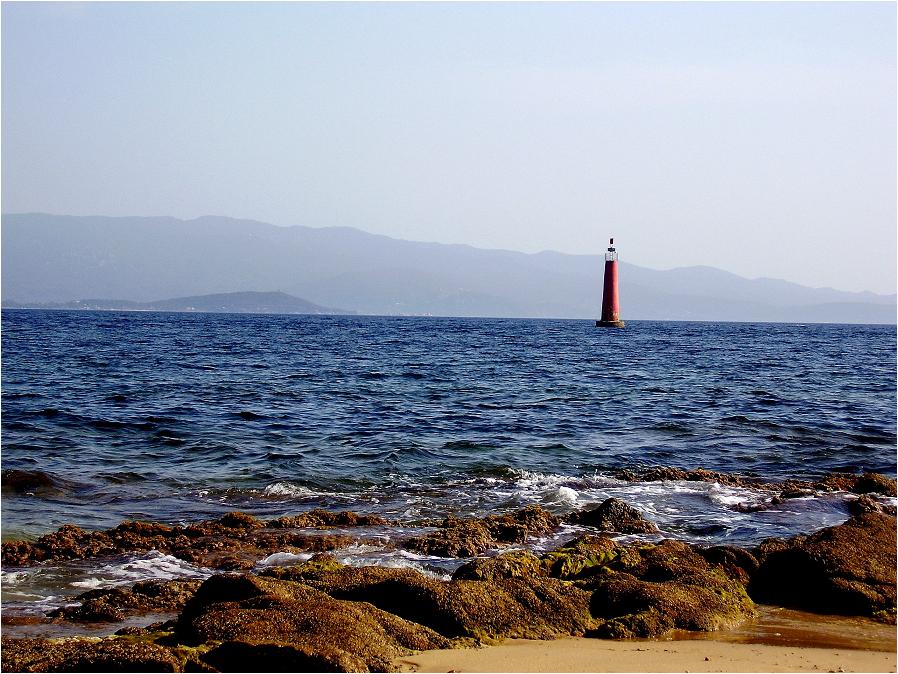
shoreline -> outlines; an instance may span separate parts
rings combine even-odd
[[[896,651],[878,651],[837,648],[820,648],[763,644],[736,643],[712,638],[705,640],[649,640],[617,641],[568,637],[554,641],[508,640],[502,644],[475,649],[427,651],[395,660],[394,664],[402,672],[692,672],[790,672],[801,671],[834,672],[896,672]]]
[[[393,523],[378,515],[312,510],[265,521],[240,511],[184,525],[129,520],[105,531],[85,531],[69,524],[34,541],[3,542],[3,571],[18,568],[27,579],[56,564],[136,553],[213,572],[202,577],[150,580],[89,590],[41,618],[17,620],[4,611],[3,671],[145,671],[160,667],[171,671],[495,671],[895,671],[895,507],[870,497],[869,492],[895,494],[895,482],[880,475],[833,475],[826,484],[856,490],[852,516],[843,523],[786,539],[772,537],[749,549],[727,544],[701,545],[663,537],[656,524],[625,502],[611,496],[592,508],[558,516],[534,504],[512,512],[420,522],[392,544],[411,558],[463,560],[448,576],[402,566],[345,563],[334,555]],[[522,545],[563,529],[574,524],[588,531],[546,550],[531,550]],[[741,479],[711,472],[656,469],[649,477],[665,480],[693,477],[721,483]],[[62,625],[98,627],[97,637],[45,638]],[[807,487],[794,481],[772,497],[805,496]]]

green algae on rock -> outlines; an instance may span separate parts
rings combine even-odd
[[[578,582],[579,586],[592,588],[591,611],[603,622],[589,635],[612,638],[655,637],[673,629],[712,631],[737,624],[754,614],[753,603],[740,582],[731,578],[710,563],[687,544],[667,539],[656,545],[635,544],[627,546],[619,558],[610,562],[603,571]]]

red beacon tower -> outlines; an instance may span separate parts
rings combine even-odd
[[[613,244],[615,239],[611,238],[609,247],[605,255],[604,284],[601,319],[595,322],[597,327],[610,327],[623,328],[625,324],[620,318],[618,283],[618,255]]]

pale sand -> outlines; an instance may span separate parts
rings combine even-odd
[[[852,672],[896,672],[896,628],[860,618],[821,615],[768,606],[758,606],[759,616],[734,629],[711,633],[677,632],[662,640],[635,640],[621,641],[569,638],[555,641],[508,640],[500,645],[483,648],[429,651],[396,660],[396,664],[404,671],[437,672],[777,672],[785,671]]]
[[[429,651],[396,660],[402,671],[411,672],[780,672],[814,671],[821,672],[896,672],[896,653],[891,652],[825,648],[808,648],[700,640],[668,641],[615,641],[595,639],[569,638],[555,641],[508,640],[501,645],[474,649]]]

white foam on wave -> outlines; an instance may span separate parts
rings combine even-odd
[[[578,501],[578,492],[572,488],[564,486],[560,486],[557,491],[558,496],[559,500],[568,502],[573,504]]]
[[[333,495],[327,492],[316,491],[302,485],[298,485],[290,482],[277,482],[266,486],[261,493],[266,496],[276,496],[296,498],[324,496]]]
[[[165,580],[199,578],[205,578],[212,574],[212,570],[195,566],[177,558],[154,550],[139,556],[132,557],[120,563],[108,564],[92,569],[88,577],[70,583],[71,587],[91,589],[116,586],[146,580]]]
[[[287,552],[277,552],[257,562],[257,567],[278,566],[285,566],[310,560],[314,553],[300,553],[296,554]]]

